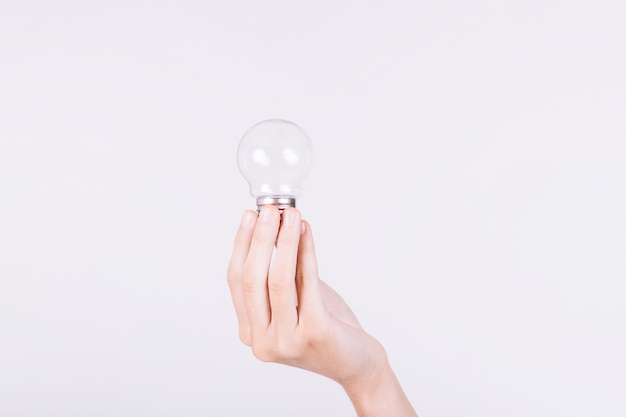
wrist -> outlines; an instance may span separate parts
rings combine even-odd
[[[417,417],[416,413],[411,405],[402,388],[386,357],[380,369],[360,381],[348,384],[341,384],[353,404],[359,417]]]

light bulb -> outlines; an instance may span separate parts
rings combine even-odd
[[[296,200],[301,194],[301,183],[306,176],[310,166],[312,157],[310,141],[307,135],[300,127],[293,123],[282,119],[271,119],[254,124],[241,138],[237,151],[237,159],[239,170],[250,186],[250,194],[256,198],[257,208],[269,204],[276,205],[280,209],[295,207]]]

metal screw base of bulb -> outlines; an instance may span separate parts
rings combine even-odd
[[[276,196],[262,197],[257,198],[257,212],[263,205],[273,205],[277,207],[281,211],[287,208],[292,207],[296,207],[296,199],[292,197]]]

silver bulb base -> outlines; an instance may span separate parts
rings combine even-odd
[[[265,196],[263,197],[258,197],[256,202],[257,204],[257,210],[260,210],[261,207],[265,205],[273,205],[277,207],[281,211],[287,208],[292,207],[296,207],[296,199],[292,197],[288,196]]]

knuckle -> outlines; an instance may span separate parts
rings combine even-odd
[[[241,273],[238,271],[233,267],[229,267],[227,273],[227,282],[231,288],[237,285],[239,281]]]
[[[275,328],[275,336],[272,341],[272,346],[277,356],[280,357],[283,362],[285,361],[292,362],[302,357],[306,349],[305,339],[302,338],[302,335],[296,332],[291,332],[280,334]]]
[[[290,282],[282,278],[272,277],[268,278],[268,288],[270,292],[277,293],[285,293],[291,289]]]
[[[303,344],[308,347],[321,346],[326,345],[331,336],[330,335],[330,331],[328,327],[322,323],[317,321],[309,322],[307,326],[308,330],[303,336]]]
[[[254,356],[258,359],[264,362],[274,362],[278,359],[273,349],[265,344],[256,344],[256,343],[252,345],[252,351]]]
[[[256,281],[256,280],[250,278],[246,278],[241,281],[241,288],[245,293],[249,293],[256,292],[259,287],[259,285]]]
[[[324,333],[319,331],[315,331],[308,334],[305,340],[305,344],[308,346],[312,347],[317,346],[321,346],[325,345],[327,339],[324,334]]]
[[[271,291],[281,292],[292,291],[295,289],[295,273],[297,269],[295,265],[290,265],[290,260],[283,256],[279,259],[277,258],[275,263],[268,273],[268,289]]]
[[[293,361],[301,357],[302,349],[300,343],[296,341],[292,340],[282,340],[277,344],[276,349],[278,354],[282,360]]]
[[[290,363],[296,363],[302,357],[306,347],[302,340],[289,337],[270,337],[259,343],[253,341],[252,348],[254,356],[258,359],[265,362]]]
[[[252,244],[255,245],[264,244],[269,240],[268,235],[263,228],[259,227],[254,235],[253,234],[252,240]]]
[[[295,251],[299,242],[299,236],[292,232],[292,233],[285,232],[281,232],[281,233],[277,240],[277,246],[283,249],[287,248],[291,248],[291,251]]]
[[[258,226],[255,232],[252,237],[252,244],[255,245],[274,244],[278,231],[276,226],[271,223],[269,224],[263,224]]]
[[[260,282],[258,274],[252,273],[249,269],[244,267],[244,271],[243,271],[240,284],[243,291],[246,292],[255,292],[260,286]]]

